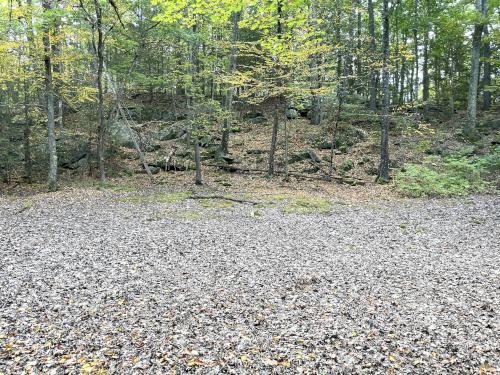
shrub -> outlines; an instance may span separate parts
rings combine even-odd
[[[430,196],[447,196],[464,195],[473,192],[477,192],[484,191],[487,187],[491,185],[490,182],[498,178],[498,171],[500,167],[500,156],[496,149],[494,153],[486,156],[474,158],[469,158],[457,155],[443,158],[436,156],[426,158],[423,164],[408,164],[405,169],[396,174],[395,179],[395,185],[397,190],[404,195],[413,197]]]

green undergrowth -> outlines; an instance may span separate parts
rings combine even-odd
[[[280,207],[284,213],[290,214],[294,213],[303,214],[317,214],[315,213],[323,214],[329,212],[332,207],[331,202],[324,198],[308,194],[300,193],[298,194],[288,195],[278,194],[265,196],[258,199],[261,203],[256,206],[259,207]]]
[[[139,203],[157,203],[170,204],[178,202],[188,198],[193,193],[189,192],[161,192],[156,194],[150,195],[132,195],[124,197],[119,198],[116,200],[122,202]]]
[[[310,195],[301,195],[295,197],[289,201],[289,203],[284,207],[283,211],[286,213],[311,214],[324,214],[329,212],[332,207],[331,202],[321,197],[314,196]]]
[[[443,157],[434,155],[425,158],[423,164],[409,164],[395,176],[395,186],[397,191],[403,195],[413,197],[433,196],[438,197],[460,196],[476,192],[480,192],[497,188],[500,166],[500,152],[498,148],[488,155],[476,156],[471,156],[464,152],[459,152],[453,155]]]
[[[234,202],[228,200],[220,199],[201,199],[199,202],[203,208],[217,208],[224,209],[231,208],[234,206]]]

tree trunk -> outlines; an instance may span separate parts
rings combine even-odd
[[[475,25],[472,40],[471,65],[469,85],[468,95],[467,118],[464,133],[467,136],[476,136],[476,121],[477,101],[479,66],[480,53],[482,32],[483,32],[483,24],[480,22]],[[487,7],[486,0],[476,0],[476,10],[485,16]]]
[[[356,0],[357,12],[357,33],[356,37],[357,41],[356,52],[356,73],[359,80],[362,76],[362,61],[361,57],[362,51],[362,46],[361,42],[362,34],[362,21],[361,4],[361,0]],[[358,93],[361,94],[363,86],[360,84],[358,87]]]
[[[23,179],[30,184],[32,181],[32,168],[31,145],[31,133],[32,121],[29,108],[29,102],[30,98],[28,81],[24,78],[23,83],[24,111],[24,120],[25,122],[23,132],[23,142],[24,164],[24,174]],[[30,0],[27,1],[29,15],[21,16],[21,21],[26,40],[28,44],[27,50],[23,49],[28,59],[32,59],[32,54],[34,50],[34,42],[33,21],[31,11],[32,4]],[[26,73],[34,68],[30,65],[25,70]],[[20,8],[22,5],[21,1],[17,1]]]
[[[104,103],[102,79],[103,75],[104,55],[104,44],[102,18],[102,9],[98,0],[94,0],[96,16],[96,25],[98,37],[97,44],[97,92],[98,106],[97,110],[98,132],[98,141],[97,148],[98,164],[100,179],[103,183],[106,179],[105,164],[105,133],[104,110]]]
[[[29,93],[28,84],[26,80],[24,82],[24,112],[25,122],[23,135],[24,143],[23,147],[24,155],[24,180],[29,183],[33,182],[32,181],[32,169],[31,146],[31,128],[32,124],[31,117],[29,113]]]
[[[202,172],[201,167],[202,169],[201,163],[200,146],[200,142],[198,138],[199,137],[196,137],[194,143],[195,153],[195,170],[196,168],[195,177],[195,184],[198,185],[202,185]]]
[[[47,124],[48,134],[49,167],[48,180],[48,185],[49,191],[56,191],[58,187],[57,184],[57,155],[55,129],[54,106],[54,95],[52,77],[51,47],[50,38],[50,29],[47,21],[43,29],[44,62],[46,99],[47,116],[48,120]],[[44,12],[48,14],[51,9],[51,5],[50,0],[43,0],[42,5]]]
[[[491,63],[490,58],[491,52],[488,25],[484,25],[484,31],[485,41],[483,49],[484,49],[483,56],[484,56],[483,69],[483,110],[486,111],[490,109],[491,103],[491,92],[488,87],[491,85]]]
[[[281,109],[283,100],[281,93],[275,98],[274,115],[273,125],[272,132],[272,136],[269,154],[268,167],[268,176],[271,177],[274,175],[274,167],[275,153],[277,146],[277,138],[279,126],[279,112]],[[277,11],[278,15],[276,27],[277,33],[278,38],[281,39],[282,33],[282,0],[277,0]],[[278,88],[281,88],[283,85],[282,79],[278,77],[276,84]]]
[[[382,14],[383,22],[383,35],[382,58],[382,83],[383,97],[382,104],[381,127],[381,157],[378,178],[378,182],[387,182],[389,179],[389,69],[388,65],[389,55],[389,17],[388,0],[383,0],[383,10]]]
[[[455,87],[454,80],[454,59],[451,58],[449,61],[450,66],[449,70],[450,70],[449,74],[450,86],[450,94],[449,98],[450,104],[449,102],[450,108],[450,118],[453,118],[455,112],[454,101],[455,101],[454,94]]]
[[[424,118],[428,121],[429,115],[429,74],[428,70],[429,50],[428,52],[429,46],[429,33],[427,28],[424,33],[424,52],[423,50],[424,55],[423,68],[423,91],[422,95],[424,110]]]
[[[374,13],[373,4],[373,0],[368,0],[369,29],[370,39],[370,50],[372,62],[372,65],[370,69],[369,99],[369,105],[371,110],[375,112],[377,105],[377,97],[376,99],[377,91],[377,74],[376,70],[373,66],[373,61],[376,52],[375,31]]]
[[[268,169],[268,174],[271,178],[274,174],[274,167],[275,153],[277,145],[277,138],[279,126],[279,107],[278,103],[275,104],[274,113],[272,133],[272,136],[269,154]]]
[[[419,88],[419,65],[418,42],[418,28],[417,23],[419,18],[418,9],[418,0],[414,0],[414,18],[413,22],[415,23],[413,28],[414,46],[415,65],[414,68],[415,73],[414,74],[414,90],[413,99],[418,102],[419,94],[418,96]]]
[[[405,98],[404,100],[405,88],[405,82],[406,64],[406,60],[405,53],[403,53],[401,61],[400,79],[400,83],[398,99],[398,103],[400,106],[404,104]],[[407,41],[407,36],[403,34],[403,44],[404,50],[406,53]]]
[[[223,154],[228,154],[229,144],[230,126],[232,118],[232,107],[234,92],[234,88],[232,84],[228,84],[225,102],[225,106],[228,113],[227,117],[224,120],[224,124],[222,136],[221,146],[221,150]],[[237,58],[237,48],[236,44],[238,40],[239,36],[239,29],[238,24],[241,17],[241,12],[232,12],[233,23],[232,38],[229,73],[230,75],[234,75],[236,70]]]
[[[355,40],[355,21],[356,15],[355,11],[356,5],[356,0],[351,0],[351,7],[349,15],[348,31],[349,37],[348,41],[347,50],[343,52],[346,53],[346,60],[348,72],[348,88],[349,94],[351,93],[355,83],[354,79],[353,62],[353,53],[356,47]]]

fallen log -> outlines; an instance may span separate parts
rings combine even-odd
[[[214,199],[225,200],[239,203],[244,204],[250,204],[255,205],[259,204],[259,202],[243,200],[229,197],[221,196],[216,195],[218,196],[189,196],[188,199]]]

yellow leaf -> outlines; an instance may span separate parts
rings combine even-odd
[[[279,363],[275,360],[270,359],[266,359],[262,362],[264,362],[264,365],[269,366],[277,366],[278,364]]]
[[[91,372],[93,368],[91,364],[87,363],[82,366],[82,371],[85,373],[91,373]]]
[[[202,359],[198,358],[192,358],[187,364],[189,367],[200,366],[204,365],[204,363]]]
[[[288,368],[288,366],[289,368],[291,364],[290,361],[286,360],[283,360],[279,362],[280,365]]]
[[[393,355],[389,355],[389,360],[393,362],[397,361],[396,360],[396,359]]]
[[[242,355],[241,354],[240,359],[242,362],[247,362],[249,359],[250,358],[246,355]]]

